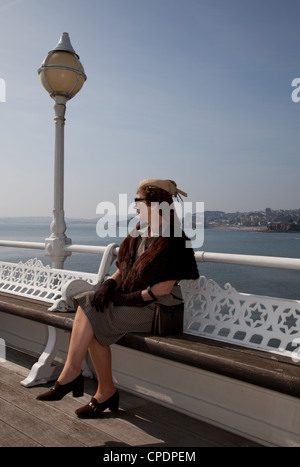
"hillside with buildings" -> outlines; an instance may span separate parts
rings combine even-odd
[[[238,212],[228,213],[221,211],[205,211],[205,228],[225,228],[246,229],[250,229],[266,231],[300,231],[300,209],[284,210],[274,210],[267,208],[263,211]]]

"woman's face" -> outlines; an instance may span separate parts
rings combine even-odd
[[[137,213],[138,216],[141,221],[145,221],[148,222],[148,215],[150,207],[148,206],[147,205],[145,198],[142,192],[140,191],[139,190],[136,194],[135,203],[134,208],[136,209]]]

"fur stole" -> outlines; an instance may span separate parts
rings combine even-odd
[[[127,293],[145,288],[150,285],[168,280],[198,279],[199,275],[193,249],[186,247],[187,236],[182,232],[182,237],[157,237],[138,259],[135,261],[137,238],[129,234],[120,246],[117,261],[117,266],[120,270],[122,281],[122,292]]]

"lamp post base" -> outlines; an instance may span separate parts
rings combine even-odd
[[[62,209],[58,212],[53,209],[53,219],[51,225],[51,236],[45,239],[45,254],[51,258],[53,268],[63,269],[66,258],[71,255],[71,252],[65,252],[65,245],[71,245],[72,241],[65,235],[66,227],[64,216],[64,210]]]
[[[51,236],[45,239],[45,254],[51,258],[52,264],[52,268],[57,269],[64,269],[64,263],[67,257],[72,254],[65,251],[65,246],[72,244],[72,241],[64,234],[61,235],[56,237],[55,236]]]

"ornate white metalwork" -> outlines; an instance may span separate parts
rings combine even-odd
[[[73,311],[73,296],[81,292],[91,290],[95,290],[108,274],[111,265],[115,257],[114,249],[115,251],[116,244],[110,244],[105,249],[99,269],[97,274],[58,269],[54,269],[49,266],[45,266],[39,259],[31,259],[25,263],[20,262],[18,263],[0,262],[0,291],[19,295],[45,301],[52,304],[50,311],[60,311],[62,312]]]
[[[97,274],[82,273],[57,269],[52,269],[48,266],[44,266],[42,262],[36,258],[30,260],[25,263],[20,262],[16,264],[15,263],[3,262],[0,263],[0,291],[4,291],[8,293],[13,293],[22,296],[30,297],[52,303],[57,299],[61,297],[63,286],[71,280],[78,279],[83,279],[89,283],[93,283],[97,278]]]
[[[222,288],[214,281],[201,276],[198,281],[183,281],[181,285],[185,301],[185,323],[184,327],[185,333],[258,349],[291,356],[295,349],[295,339],[300,337],[300,301],[253,295],[237,292],[229,283]]]

